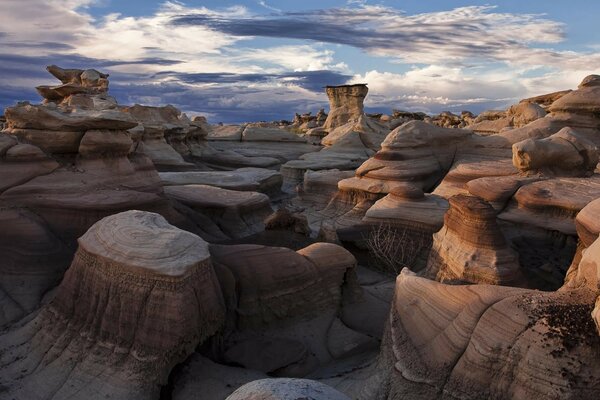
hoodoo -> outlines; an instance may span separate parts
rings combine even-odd
[[[18,328],[0,336],[0,368],[4,389],[0,397],[26,400],[47,399],[50,392],[53,399],[81,398],[154,399],[158,395],[161,384],[165,384],[172,368],[194,351],[195,347],[217,331],[224,321],[224,303],[211,261],[207,243],[197,236],[171,226],[160,215],[139,211],[129,211],[105,218],[92,226],[79,240],[79,246],[72,263],[51,302],[42,308],[35,317]]]

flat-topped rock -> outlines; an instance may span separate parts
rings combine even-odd
[[[49,391],[55,399],[82,397],[89,399],[153,399],[159,396],[161,384],[166,384],[171,369],[190,355],[199,344],[220,329],[225,315],[222,296],[205,242],[197,236],[170,226],[160,215],[138,211],[130,211],[105,218],[94,225],[79,241],[79,248],[72,263],[54,297],[33,319],[15,327],[0,337],[0,368],[3,372],[4,393],[15,399],[41,400],[47,398]]]
[[[229,141],[242,141],[242,133],[246,126],[234,125],[221,125],[219,126],[213,126],[211,130],[208,135],[208,139],[218,141],[216,140]]]
[[[192,206],[214,208],[242,208],[247,207],[249,208],[269,204],[269,198],[265,194],[257,192],[230,190],[208,185],[183,185],[181,186],[166,186],[164,190],[170,196]]]
[[[497,176],[485,177],[474,179],[466,183],[466,188],[470,194],[477,196],[488,202],[497,211],[501,211],[507,204],[507,203],[521,186],[542,179],[535,177],[525,177],[517,175]]]
[[[243,130],[241,136],[241,141],[273,142],[296,142],[305,143],[306,139],[300,136],[279,128],[254,126],[250,125]]]
[[[161,215],[139,211],[128,211],[107,217],[92,226],[78,241],[80,248],[91,255],[105,258],[113,262],[154,274],[173,276],[183,276],[199,263],[206,262],[210,259],[207,243],[198,236],[171,226]]]
[[[364,113],[364,100],[368,92],[368,88],[366,84],[356,84],[352,85],[330,86],[326,87],[326,92],[329,99],[330,106],[330,110],[323,126],[325,130],[330,131],[354,119],[356,119]]]
[[[229,289],[224,289],[226,297],[234,299],[236,305],[229,317],[239,329],[261,329],[271,325],[278,326],[288,324],[292,321],[308,317],[314,317],[338,308],[341,301],[343,290],[354,290],[355,278],[354,269],[356,262],[352,254],[340,246],[327,243],[317,243],[296,252],[288,248],[253,245],[211,245],[210,250],[214,263],[225,268],[227,272],[221,271],[220,275],[230,276]]]
[[[377,224],[392,224],[421,230],[432,233],[438,231],[443,226],[444,216],[448,208],[448,200],[436,195],[421,193],[421,198],[415,198],[408,195],[396,196],[397,187],[391,193],[379,200],[367,210],[363,219],[364,223]]]
[[[68,110],[71,112],[62,112],[59,108],[47,106],[26,104],[23,104],[12,107],[8,107],[5,111],[8,128],[47,130],[52,131],[74,131],[79,132],[94,129],[126,130],[134,127],[138,124],[128,114],[115,110]]]
[[[168,186],[164,188],[166,195],[186,205],[212,221],[228,236],[232,238],[242,238],[263,231],[265,227],[264,221],[272,212],[269,197],[262,193],[255,192],[230,190],[208,185],[184,185],[180,186]]]
[[[178,172],[169,172],[159,173],[164,186],[198,184],[214,186],[220,187],[226,189],[245,191],[258,191],[266,193],[279,191],[282,183],[282,177],[278,172],[267,169],[247,167],[249,168],[242,168],[232,171],[200,171]]]

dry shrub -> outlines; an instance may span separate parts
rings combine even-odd
[[[377,261],[378,267],[386,272],[392,273],[397,275],[405,267],[413,269],[419,257],[423,251],[430,247],[431,243],[430,235],[420,232],[400,227],[387,223],[382,223],[375,226],[370,232],[365,241],[367,248]]]

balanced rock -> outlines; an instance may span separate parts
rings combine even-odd
[[[94,69],[80,70],[82,69],[64,69],[55,65],[51,65],[46,68],[48,72],[63,83],[59,86],[39,86],[36,88],[38,92],[46,101],[57,102],[61,102],[70,96],[80,94],[94,95],[101,94],[105,94],[108,90],[108,75],[100,72]]]
[[[137,211],[130,211],[108,217],[95,224],[79,240],[79,249],[54,298],[35,318],[1,335],[0,361],[5,394],[14,399],[46,399],[51,392],[54,399],[81,397],[92,399],[152,399],[158,397],[161,384],[165,384],[170,370],[189,355],[196,347],[220,328],[224,318],[223,300],[210,260],[208,244],[198,237],[169,225],[164,218],[156,214]]]

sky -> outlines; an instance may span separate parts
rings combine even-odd
[[[364,105],[369,112],[389,112],[394,109],[432,113],[468,110],[478,113],[487,109],[504,109],[522,98],[576,87],[585,76],[600,72],[600,29],[596,29],[600,2],[585,0],[481,0],[306,0],[302,1],[248,0],[167,1],[142,0],[0,0],[0,109],[24,100],[40,102],[34,86],[58,83],[44,68],[53,63],[65,68],[93,68],[110,74],[110,92],[122,104],[173,105],[190,115],[205,115],[212,123],[291,119],[295,113],[315,112],[328,105],[323,86],[351,83],[367,83],[370,91]]]

